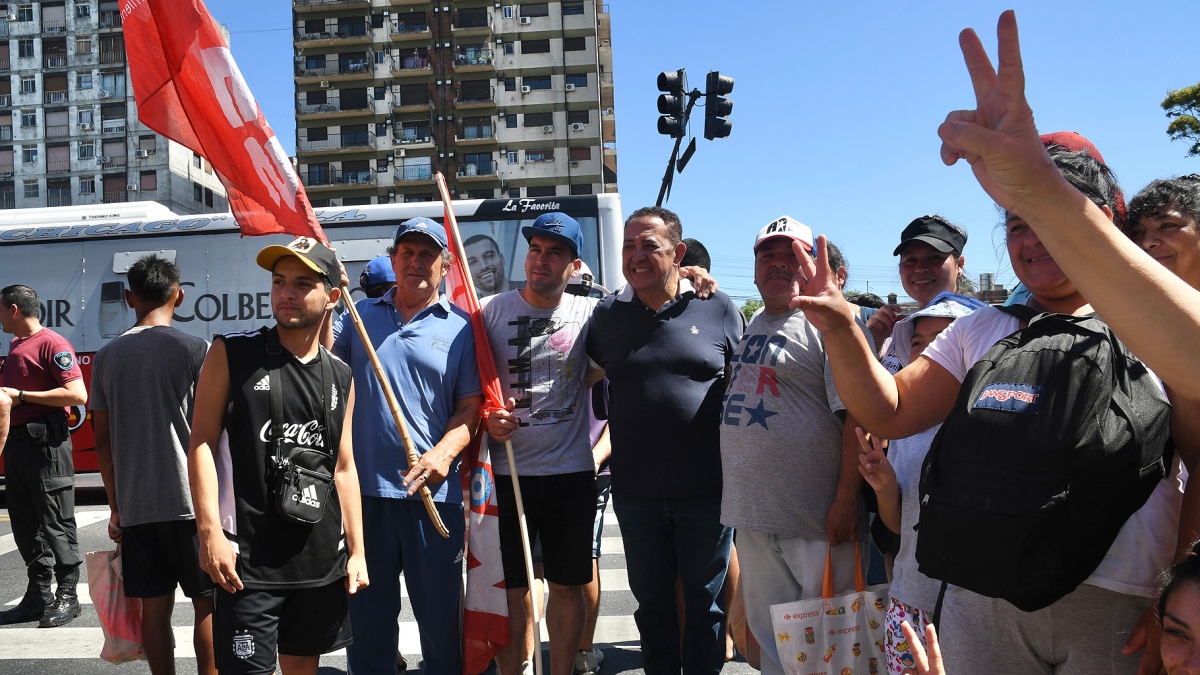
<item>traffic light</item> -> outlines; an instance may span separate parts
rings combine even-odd
[[[723,96],[732,92],[734,85],[734,78],[720,75],[719,71],[712,71],[707,74],[706,87],[705,120],[704,137],[709,140],[728,137],[731,131],[732,122],[725,118],[731,114],[733,107],[733,102]]]
[[[669,71],[660,73],[657,80],[659,90],[666,93],[659,95],[657,103],[658,109],[661,114],[658,120],[658,132],[673,138],[682,138],[686,132],[685,106],[686,102],[686,76],[684,68],[673,72]]]

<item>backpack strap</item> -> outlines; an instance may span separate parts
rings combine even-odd
[[[942,581],[931,620],[931,622],[936,630],[940,633],[940,621],[944,597],[947,591],[948,585],[947,581]]]
[[[1014,305],[1007,305],[995,306],[995,309],[1014,317],[1020,321],[1022,327],[1026,327],[1034,317],[1042,312],[1023,304],[1016,304]]]

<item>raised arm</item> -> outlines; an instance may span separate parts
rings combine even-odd
[[[1041,142],[1024,91],[1025,84],[1015,14],[1010,10],[1001,15],[998,26],[999,67],[994,69],[975,31],[967,29],[960,34],[960,44],[975,91],[976,109],[951,112],[939,129],[942,160],[949,165],[967,159],[980,185],[1002,208],[1019,215],[1032,227],[1062,270],[1131,350],[1177,392],[1191,398],[1200,398],[1200,362],[1191,355],[1200,334],[1200,293],[1153,260],[1114,227],[1100,209],[1068,183],[1055,168]]]

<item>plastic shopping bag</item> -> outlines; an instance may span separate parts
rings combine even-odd
[[[828,550],[822,597],[770,606],[778,654],[786,673],[790,675],[814,675],[818,673],[833,675],[873,675],[887,672],[885,650],[885,621],[888,595],[887,584],[865,588],[859,554],[856,548],[856,583],[854,592],[833,597],[832,577]]]
[[[124,594],[120,560],[118,551],[99,551],[86,553],[86,566],[89,585],[89,593],[101,622],[104,644],[100,655],[103,660],[116,664],[146,659],[142,644],[142,604],[139,598],[127,598]]]

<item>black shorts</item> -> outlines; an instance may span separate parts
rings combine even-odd
[[[257,675],[274,673],[278,653],[293,656],[314,656],[338,650],[352,642],[344,578],[322,587],[284,590],[245,589],[232,595],[218,586],[215,591],[213,619],[213,640],[216,664],[221,675],[238,674]]]
[[[592,532],[596,510],[596,490],[594,473],[586,472],[546,476],[520,476],[520,482],[530,540],[540,540],[545,578],[552,583],[571,586],[588,584],[592,578]],[[495,480],[499,512],[499,534],[506,587],[511,588],[528,587],[517,511],[511,477],[497,474]]]
[[[214,586],[210,577],[199,565],[197,528],[194,520],[177,520],[141,524],[122,528],[120,552],[126,596],[136,598],[152,598],[173,594],[177,583],[187,598],[210,597]]]

